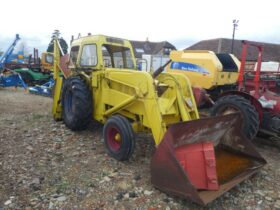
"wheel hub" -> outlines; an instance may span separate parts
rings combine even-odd
[[[120,133],[118,129],[114,127],[110,127],[108,130],[108,146],[114,151],[118,151],[120,149],[121,145],[121,137]]]
[[[118,132],[115,136],[115,141],[120,142],[121,142],[121,137],[119,133]]]

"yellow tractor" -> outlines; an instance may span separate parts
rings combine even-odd
[[[210,118],[200,119],[192,91],[190,80],[184,75],[176,73],[161,73],[168,63],[151,74],[146,72],[137,71],[135,59],[130,42],[126,40],[102,35],[90,36],[80,38],[72,42],[68,67],[72,70],[69,75],[64,74],[60,66],[59,42],[55,39],[54,48],[54,60],[53,65],[55,85],[52,113],[56,120],[63,120],[67,127],[74,131],[85,129],[92,119],[104,124],[103,131],[104,144],[109,155],[120,161],[128,160],[133,153],[135,145],[135,134],[139,132],[148,132],[152,134],[157,149],[151,160],[151,177],[153,185],[162,191],[191,200],[204,206],[259,170],[266,162],[256,150],[250,141],[243,136],[240,131],[240,117],[238,113]]]

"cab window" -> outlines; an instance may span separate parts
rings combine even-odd
[[[114,66],[117,68],[124,68],[122,53],[123,52],[114,52],[113,55]]]
[[[46,62],[46,63],[51,64],[53,64],[53,59],[54,59],[53,55],[49,54],[47,54],[45,58]]]
[[[79,50],[79,46],[74,46],[71,48],[70,55],[70,60],[71,64],[75,64],[77,61],[78,54]]]
[[[97,54],[96,45],[94,44],[90,44],[88,45],[84,45],[83,47],[80,63],[81,66],[96,66],[97,64]]]
[[[129,48],[118,46],[110,45],[106,45],[106,44],[102,46],[103,61],[106,61],[106,65],[115,68],[122,68],[133,69],[135,68],[134,65],[132,58],[131,52]]]

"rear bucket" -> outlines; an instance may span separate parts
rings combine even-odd
[[[247,138],[243,136],[240,122],[242,121],[240,114],[233,114],[208,118],[170,125],[162,141],[159,145],[151,161],[151,180],[153,185],[157,188],[169,194],[188,199],[201,205],[205,205],[218,197],[259,170],[267,163],[257,151],[254,146]]]

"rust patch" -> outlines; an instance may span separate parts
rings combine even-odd
[[[251,168],[254,164],[253,160],[240,154],[236,154],[219,148],[215,151],[216,158],[216,162],[217,168],[216,166],[218,179],[219,184],[223,184],[227,182],[240,174],[245,171]]]

